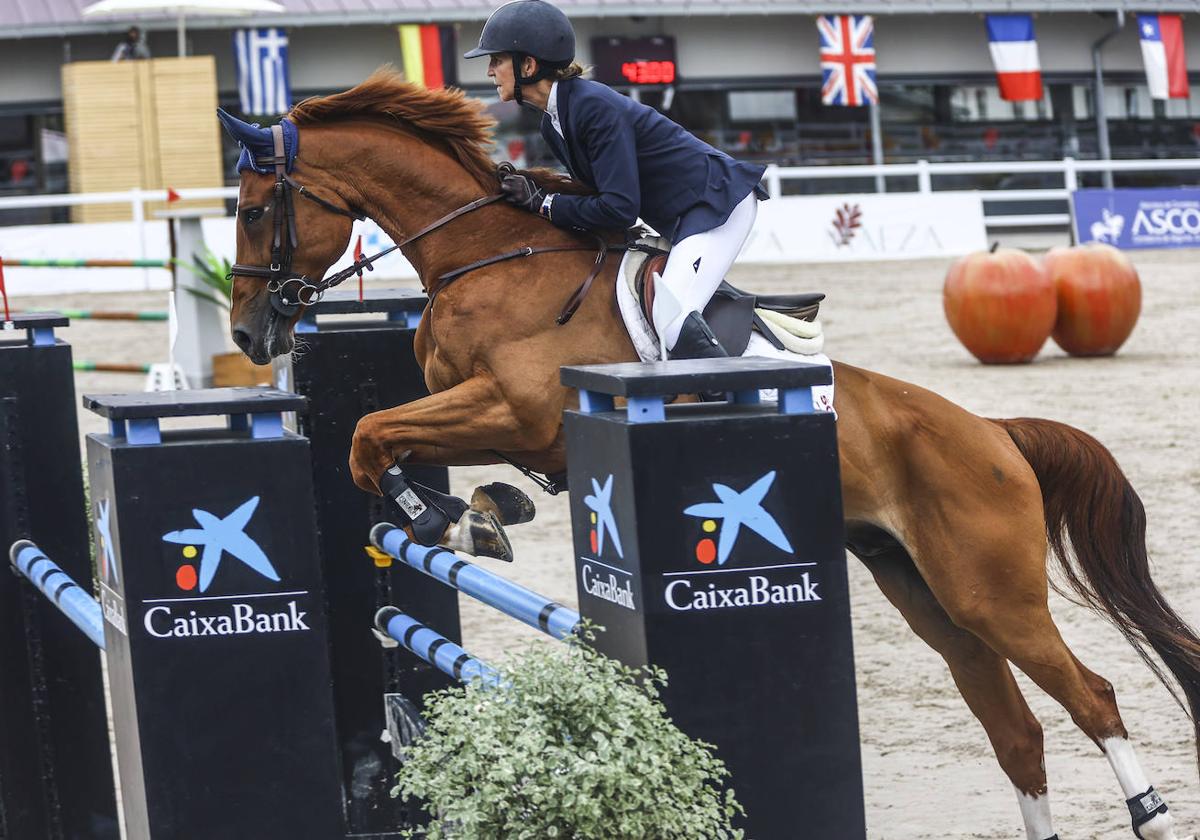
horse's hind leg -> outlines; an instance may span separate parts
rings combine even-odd
[[[851,527],[851,548],[864,562],[887,598],[901,612],[914,632],[943,657],[965,702],[983,726],[1003,771],[1014,786],[1024,821],[1027,840],[1049,840],[1054,837],[1043,757],[1042,729],[1026,703],[1005,660],[973,634],[954,624],[919,574],[905,550],[889,536],[871,528],[869,532]]]
[[[1147,840],[1177,840],[1172,818],[1156,793],[1148,793],[1151,787],[1135,756],[1122,721],[1111,684],[1083,666],[1066,646],[1049,612],[1047,599],[1046,544],[1040,512],[1028,521],[1010,507],[1006,513],[975,511],[973,516],[964,514],[955,539],[945,538],[944,546],[963,546],[951,565],[942,565],[920,546],[916,552],[923,574],[954,623],[971,631],[1020,669],[1067,710],[1076,724],[1106,754],[1123,790],[1140,838]],[[920,539],[930,540],[937,529],[929,529]]]

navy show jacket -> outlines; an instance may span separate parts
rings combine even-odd
[[[555,130],[548,114],[543,116],[540,132],[554,153],[575,179],[595,188],[598,194],[585,196],[558,194],[552,202],[552,221],[562,228],[623,229],[634,225],[638,216],[673,242],[724,224],[737,205],[756,188],[760,198],[768,197],[758,184],[766,167],[739,161],[703,142],[659,112],[592,80],[573,78],[556,83],[558,118],[566,139]]]

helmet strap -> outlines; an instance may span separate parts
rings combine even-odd
[[[527,104],[523,98],[521,89],[523,85],[535,84],[540,81],[549,77],[563,65],[550,64],[538,58],[538,67],[535,73],[527,77],[523,75],[522,66],[526,54],[518,53],[512,53],[514,80],[514,98],[517,103],[522,106]]]
[[[512,60],[514,79],[514,99],[520,107],[526,104],[523,98],[522,91],[522,86],[529,82],[524,78],[522,67],[525,55],[521,53],[512,53]]]

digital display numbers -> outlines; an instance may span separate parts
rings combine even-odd
[[[677,69],[674,38],[669,36],[632,37],[597,37],[592,39],[591,44],[595,79],[606,84],[620,86],[665,85],[674,83],[677,78]]]
[[[650,61],[641,60],[637,61],[622,62],[621,74],[627,83],[637,85],[672,84],[675,80],[675,62],[670,60],[658,61]]]

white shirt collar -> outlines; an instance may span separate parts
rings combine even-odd
[[[557,87],[558,83],[556,80],[551,87],[545,113],[549,116],[552,126],[559,135],[565,139],[564,133],[560,123],[557,105]]]

